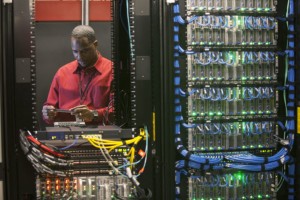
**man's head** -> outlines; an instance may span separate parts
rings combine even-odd
[[[98,58],[97,46],[98,44],[97,39],[96,41],[95,33],[92,27],[84,25],[79,25],[74,28],[71,35],[71,45],[73,54],[75,58],[78,62],[81,67],[89,67],[95,64]]]

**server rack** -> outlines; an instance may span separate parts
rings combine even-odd
[[[208,199],[279,198],[294,198],[294,168],[293,153],[290,149],[294,144],[296,118],[294,100],[295,100],[294,89],[294,34],[293,28],[294,22],[294,2],[274,1],[206,1],[166,1],[170,4],[165,5],[165,23],[171,25],[163,28],[168,33],[168,43],[165,43],[165,61],[173,73],[167,78],[173,85],[163,89],[173,91],[169,98],[173,105],[167,108],[174,111],[168,116],[174,120],[172,131],[175,135],[168,138],[175,138],[175,145],[178,153],[176,158],[175,193],[171,198],[186,199]],[[286,132],[289,136],[289,151],[287,161],[288,170],[284,172],[289,179],[279,192],[269,187],[265,187],[269,194],[260,194],[263,187],[259,187],[257,194],[251,185],[249,191],[246,185],[241,184],[242,180],[252,176],[245,171],[254,171],[253,164],[258,161],[243,160],[235,161],[236,157],[246,155],[243,159],[250,158],[245,149],[257,156],[267,160],[287,144],[282,139]],[[279,74],[271,78],[287,87],[288,111],[285,112],[284,96],[278,87],[271,81],[260,81],[268,78],[266,74],[263,78],[259,78],[260,70],[246,69],[247,66],[239,72],[232,68],[228,71],[232,76],[217,69],[222,63],[226,66],[231,66],[230,61],[236,62],[240,58],[251,66],[252,59],[247,60],[248,55],[243,54],[243,51],[257,52],[252,55],[261,54],[257,51],[269,51],[268,48],[263,48],[259,45],[263,44],[268,45],[274,44],[277,50],[283,50],[289,64],[285,65],[282,57],[277,61],[273,71]],[[237,97],[229,96],[237,92],[228,92],[228,97],[225,92],[236,87],[245,87],[243,94],[240,98],[245,101],[252,101],[254,97],[261,99],[256,95],[247,96],[245,91],[252,87],[258,87],[261,83],[261,87],[271,86],[277,90],[274,100],[275,116],[271,116],[273,111],[268,112],[261,107],[255,111],[249,102],[244,103],[242,107],[229,105],[219,105],[222,100],[235,101]],[[243,127],[247,134],[262,133],[259,129],[274,126],[263,121],[273,117],[277,118],[276,123],[281,120],[288,122],[287,132],[283,125],[283,131],[275,129],[269,141],[274,142],[273,137],[281,139],[274,146],[269,142],[262,144],[246,144],[245,139],[233,136],[216,135],[223,133],[232,133],[233,127]],[[248,19],[257,20],[274,16],[279,25],[278,29],[274,27],[266,29],[276,29],[269,43],[265,41],[260,42],[254,41],[254,36],[260,38],[258,27],[248,26]],[[230,39],[234,31],[227,30],[235,27],[234,16],[235,11],[239,19],[236,23],[245,22],[245,28],[256,29],[255,34],[250,34],[240,41],[238,30],[234,40]],[[272,174],[260,174],[254,173],[253,182],[265,184],[259,177],[272,177],[274,185],[278,184],[276,172],[278,166],[270,170]],[[236,61],[234,56],[228,55],[228,59],[223,57],[227,50],[239,52]],[[285,70],[289,72],[286,82],[291,83],[285,85],[285,77],[281,75]],[[270,14],[262,13],[260,6],[266,6],[270,4],[268,8],[263,9]],[[265,88],[261,94],[270,94],[265,90],[273,90]],[[260,171],[266,171],[262,163]],[[288,6],[287,14],[282,10]],[[288,21],[287,29],[283,21]],[[222,23],[224,30],[219,29]],[[247,110],[244,106],[252,107]],[[221,159],[222,165],[217,164]],[[240,167],[241,161],[245,166]],[[222,166],[226,167],[218,172]],[[238,169],[232,171],[231,167]],[[257,127],[253,130],[250,126]],[[262,142],[263,138],[256,141]],[[253,74],[247,77],[247,73]],[[246,165],[251,168],[246,169]],[[240,78],[239,73],[243,74]],[[235,157],[232,161],[231,156]],[[276,35],[278,30],[278,39]]]
[[[138,3],[150,5],[150,15],[147,15],[148,19],[141,17],[138,19],[141,23],[151,19],[151,26],[150,30],[151,34],[151,53],[151,81],[152,97],[146,96],[154,102],[147,110],[147,123],[150,124],[153,119],[155,123],[156,139],[152,144],[153,162],[152,173],[156,176],[152,176],[155,183],[152,189],[155,195],[155,199],[163,199],[188,198],[187,190],[193,186],[176,185],[174,180],[175,162],[184,158],[175,151],[177,144],[174,143],[174,133],[176,130],[174,126],[174,119],[179,112],[174,112],[178,104],[172,101],[178,97],[174,92],[177,86],[174,83],[174,78],[179,74],[173,73],[174,57],[172,52],[174,52],[174,38],[169,36],[174,34],[173,23],[173,19],[174,15],[173,4],[169,4],[165,1],[145,1]],[[22,114],[16,114],[14,109],[20,110],[19,108],[15,108],[13,103],[15,100],[14,88],[18,86],[17,95],[25,96],[29,94],[30,87],[29,83],[14,84],[14,69],[7,66],[14,66],[13,51],[12,45],[14,40],[10,37],[13,35],[12,21],[13,5],[8,4],[1,10],[5,23],[5,40],[7,55],[6,53],[5,75],[6,79],[5,92],[5,132],[15,133],[18,131],[16,127],[32,126],[31,115],[32,111],[25,111],[27,121],[25,122]],[[15,147],[18,142],[16,135],[12,134],[7,137],[6,133],[5,140],[7,145],[6,150],[6,159],[7,158],[6,169],[9,169],[6,179],[6,196],[10,199],[17,199],[20,194],[23,199],[35,198],[29,195],[34,193],[35,185],[26,185],[22,179],[22,175],[14,176],[10,172],[18,172],[17,168],[25,166],[29,167],[28,171],[33,170],[17,148],[18,154],[14,154]],[[185,58],[180,57],[181,77],[183,88],[187,85],[185,82],[188,75]],[[185,30],[180,29],[179,35],[180,41],[184,47],[187,43]],[[231,175],[221,177],[226,180],[226,178],[238,179],[246,176],[240,173],[231,172]],[[20,14],[26,9],[27,5],[22,5],[15,1],[15,9]],[[180,14],[184,19],[185,15],[186,5],[184,1],[178,1],[180,4]],[[182,113],[185,115],[188,111],[187,101],[183,100]],[[286,184],[281,191],[284,199],[288,195],[288,187]],[[31,102],[23,102],[20,98],[16,102],[21,108]],[[297,23],[299,13],[297,10],[299,6],[295,6],[296,13],[294,17]],[[18,53],[20,62],[23,57],[30,59],[30,56],[28,56]],[[182,138],[184,144],[192,143],[186,137]],[[186,183],[186,175],[181,175],[181,183]],[[296,50],[298,49],[298,41],[299,33],[295,36],[296,46]],[[142,39],[134,45],[141,45],[140,48],[143,48]],[[20,115],[16,126],[14,120],[16,115]],[[128,63],[129,55],[125,55],[124,63]],[[15,42],[18,49],[21,41],[16,39]],[[176,186],[180,188],[180,194],[174,190]],[[22,160],[15,163],[11,159],[20,159],[20,156]],[[296,67],[298,62],[298,50],[296,52]],[[297,150],[295,154],[296,165],[298,161]],[[141,37],[145,30],[139,29]],[[127,41],[123,41],[126,48],[128,48]],[[140,60],[144,56],[141,49]],[[295,199],[299,196],[297,189]],[[20,19],[27,21],[27,17],[21,18]],[[140,82],[149,84],[149,79],[144,82]],[[20,192],[18,194],[14,193],[15,189]],[[294,32],[298,33],[298,28],[296,27]],[[230,189],[227,189],[225,193],[230,193]],[[264,156],[269,153],[261,152]],[[296,189],[298,182],[295,178]],[[147,44],[147,56],[149,56],[148,48]],[[143,110],[139,115],[143,116]],[[182,133],[188,135],[188,131]],[[236,139],[233,145],[238,143]],[[295,176],[299,176],[298,170]],[[202,177],[203,174],[195,174]],[[299,139],[297,134],[294,138]],[[231,144],[228,139],[227,145]],[[279,1],[282,5],[284,1]],[[299,3],[295,0],[295,5]],[[17,25],[21,21],[16,21]],[[298,91],[297,84],[295,89]],[[29,178],[34,180],[34,177]]]
[[[38,130],[40,127],[39,109],[41,100],[37,95],[40,89],[36,86],[41,79],[40,66],[38,70],[36,63],[41,64],[41,58],[36,49],[42,49],[40,45],[41,41],[36,41],[37,34],[43,34],[42,29],[36,30],[36,26],[42,27],[43,23],[36,23],[35,18],[35,1],[13,1],[7,7],[7,11],[3,13],[7,27],[5,36],[8,40],[5,42],[7,51],[6,58],[6,62],[3,66],[5,73],[5,89],[6,94],[5,103],[6,132],[14,133],[9,136],[5,133],[7,160],[7,174],[6,197],[10,199],[33,199],[44,195],[46,188],[56,188],[56,182],[63,184],[64,180],[49,176],[49,180],[44,177],[36,177],[33,169],[22,152],[23,147],[27,148],[26,138],[21,144],[20,148],[18,134],[20,128],[34,129]],[[112,1],[112,7],[111,11],[115,18],[113,22],[112,33],[115,37],[112,46],[114,49],[112,56],[113,61],[117,64],[115,70],[117,77],[120,72],[121,79],[115,82],[115,92],[120,88],[126,91],[129,98],[125,100],[128,107],[116,110],[116,124],[125,128],[133,128],[136,130],[146,125],[152,133],[152,104],[150,65],[150,40],[145,40],[143,36],[148,35],[150,39],[150,1],[127,1],[127,9],[124,1]],[[124,37],[120,37],[120,30],[124,30],[119,20],[122,18],[120,10],[127,14],[128,24],[125,25],[128,29],[132,38],[129,40]],[[87,183],[88,185],[95,185],[95,182],[101,182],[101,177],[88,179],[74,179],[75,182]],[[149,179],[152,181],[141,181],[141,185],[152,190],[154,179]],[[152,164],[153,160],[149,159],[149,166],[146,168],[147,174],[152,173]],[[120,106],[120,93],[115,95],[118,104],[116,107]],[[147,29],[142,28],[141,24],[148,24]],[[135,40],[145,45],[135,45]],[[142,175],[141,179],[147,179],[148,175]],[[55,24],[50,22],[49,26],[54,28]],[[122,51],[123,47],[129,51]],[[151,151],[153,143],[148,150]],[[69,181],[73,183],[73,179],[68,179]],[[24,171],[33,173],[23,173]],[[134,23],[139,24],[137,27]],[[147,112],[143,111],[147,108]]]

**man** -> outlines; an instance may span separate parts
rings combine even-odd
[[[107,121],[107,117],[112,110],[111,99],[112,66],[112,62],[102,56],[97,49],[98,43],[96,39],[94,30],[90,26],[80,25],[73,29],[71,37],[71,45],[73,54],[76,60],[73,61],[61,67],[54,76],[49,92],[47,100],[44,104],[42,112],[44,120],[51,125],[55,121],[70,121],[75,120],[74,115],[88,123],[97,124]],[[55,111],[57,109],[66,109],[71,111],[72,115]]]

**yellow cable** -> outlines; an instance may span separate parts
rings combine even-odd
[[[102,135],[82,135],[82,138],[86,139],[91,145],[99,149],[107,149],[109,153],[110,152],[115,149],[124,145],[125,144],[121,141],[107,140],[102,139],[101,136]],[[137,136],[137,137],[130,139],[124,141],[126,145],[133,145],[130,149],[126,154],[127,157],[129,157],[129,161],[131,165],[134,161],[135,149],[135,145],[137,145],[145,136],[145,131],[142,127],[140,130],[140,135]]]

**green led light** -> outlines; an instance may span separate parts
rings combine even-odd
[[[221,198],[218,198],[218,200],[221,200]]]
[[[201,116],[204,116],[206,114],[204,113],[200,113]]]
[[[245,175],[240,172],[235,174],[234,173],[234,177],[239,180],[242,180],[242,177]]]
[[[254,148],[256,146],[250,145],[250,148]]]
[[[257,11],[261,11],[263,9],[261,8],[257,8]]]
[[[215,114],[213,112],[209,112],[210,117],[211,116]]]
[[[268,195],[264,195],[268,198],[271,197],[267,194]]]
[[[241,11],[243,11],[247,8],[241,8]]]
[[[259,149],[260,148],[264,147],[262,145],[258,145]]]
[[[200,45],[203,45],[204,43],[205,42],[200,42]]]
[[[246,111],[242,111],[242,114],[245,115],[248,113]]]
[[[250,114],[255,114],[257,112],[251,111],[250,110]]]
[[[213,147],[209,147],[210,151],[211,150],[215,149]]]
[[[203,147],[201,147],[201,150],[205,150],[205,148]]]
[[[242,146],[243,149],[247,148],[245,147],[247,146]]]
[[[261,199],[262,197],[262,195],[258,195],[258,198]]]
[[[222,115],[222,112],[217,112],[217,115]]]
[[[196,116],[198,114],[196,112],[192,112],[192,116]]]
[[[242,77],[242,80],[247,80],[247,77]]]
[[[255,198],[251,195],[250,198],[251,199]]]
[[[247,198],[243,196],[242,199],[246,199]]]

